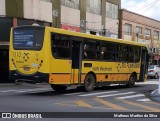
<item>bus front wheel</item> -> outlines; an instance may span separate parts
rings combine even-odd
[[[93,90],[95,86],[95,76],[94,78],[93,74],[88,74],[85,78],[84,84],[85,90],[86,92],[90,92],[93,91]]]
[[[134,74],[132,74],[129,79],[129,82],[125,85],[130,88],[134,87],[136,80],[136,78]]]
[[[58,92],[62,92],[66,90],[67,88],[67,86],[59,85],[51,84],[52,89],[53,89]]]

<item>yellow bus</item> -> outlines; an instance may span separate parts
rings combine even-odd
[[[141,82],[145,81],[147,66],[148,68],[148,51],[146,45],[135,42],[121,40],[115,39],[94,35],[83,33],[69,31],[50,27],[34,26],[19,26],[11,29],[9,58],[10,62],[10,68],[9,75],[10,79],[15,80],[30,82],[38,83],[42,82],[46,82],[50,84],[53,89],[57,91],[63,91],[67,89],[67,86],[73,85],[78,87],[80,86],[84,88],[88,92],[93,90],[97,86],[102,86],[112,84],[125,84],[129,87],[133,87],[135,84],[135,82]]]

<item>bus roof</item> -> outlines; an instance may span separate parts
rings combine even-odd
[[[67,30],[57,28],[47,27],[45,28],[48,28],[51,32],[55,32],[56,33],[70,35],[80,37],[91,39],[96,39],[106,41],[119,43],[128,44],[140,46],[142,46],[146,47],[146,44],[145,43],[141,43],[133,41],[129,41],[120,39],[116,39],[102,36],[95,35],[84,33],[79,32],[75,32]]]

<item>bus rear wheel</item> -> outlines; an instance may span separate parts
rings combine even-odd
[[[90,92],[93,91],[93,90],[95,86],[95,76],[94,78],[93,74],[88,74],[85,78],[84,83],[84,87],[86,92]]]
[[[67,88],[67,86],[59,85],[51,84],[52,89],[58,92],[62,92],[66,90]]]
[[[136,80],[136,78],[134,74],[132,74],[129,79],[129,82],[125,85],[130,88],[134,87]]]

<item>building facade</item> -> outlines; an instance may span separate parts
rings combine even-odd
[[[104,36],[116,38],[118,38],[118,26],[119,20],[118,15],[121,3],[121,0],[0,0],[0,56],[0,77],[5,74],[5,77],[8,77],[8,71],[9,45],[10,31],[11,27],[14,27],[22,25],[31,25],[35,23],[38,23],[39,25],[48,26],[52,26],[58,28],[60,28],[72,31],[88,33],[96,34],[100,34]]]
[[[118,11],[120,8],[121,0],[10,0],[1,0],[0,3],[0,27],[4,29],[0,29],[0,45],[4,45],[8,45],[9,39],[10,28],[14,26],[27,25],[32,25],[33,23],[37,23],[44,26],[52,26],[58,28],[66,29],[68,30],[87,33],[88,32],[99,34],[103,34],[105,36],[111,37],[118,38],[118,23],[119,25]],[[0,46],[0,49],[5,47]]]
[[[118,12],[121,6],[121,0],[53,0],[53,23],[56,23],[55,27],[61,28],[74,31],[87,33],[100,34],[104,36],[112,37],[114,38],[118,38],[118,22],[119,24]]]
[[[148,47],[152,53],[152,64],[160,64],[160,49],[159,51],[160,45],[160,40],[159,36],[160,32],[160,21],[155,20],[151,18],[134,13],[127,10],[121,9],[119,15],[120,15],[119,19],[120,24],[119,25],[119,38],[130,41],[135,41],[143,43],[146,43]]]

